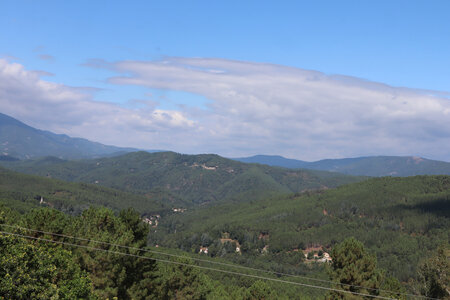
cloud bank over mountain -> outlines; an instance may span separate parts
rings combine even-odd
[[[117,74],[107,80],[114,85],[139,86],[155,89],[183,91],[203,96],[210,101],[203,107],[181,107],[170,110],[158,108],[157,103],[132,108],[112,103],[94,101],[90,89],[71,87],[46,81],[36,72],[26,70],[24,66],[0,59],[0,102],[3,112],[37,127],[83,137],[104,143],[133,147],[165,149],[188,153],[213,152],[228,156],[242,156],[260,153],[275,154],[307,160],[368,155],[419,155],[435,159],[450,160],[448,149],[450,142],[450,101],[448,95],[437,92],[393,87],[356,78],[337,75],[328,75],[318,72],[277,65],[217,59],[170,57],[159,61],[122,61],[111,63],[98,60],[86,63],[92,67],[107,68]]]
[[[184,131],[194,126],[194,122],[186,118],[182,112],[157,109],[153,107],[136,110],[125,108],[113,103],[94,101],[91,93],[96,89],[88,88],[73,87],[46,81],[41,79],[42,72],[27,71],[23,66],[17,63],[12,63],[0,59],[0,98],[1,112],[12,116],[36,128],[43,129],[89,139],[107,144],[122,145],[136,144],[142,147],[153,146],[156,139],[161,144],[183,134]]]

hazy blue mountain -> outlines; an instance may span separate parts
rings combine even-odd
[[[290,159],[282,157],[283,156],[273,155],[255,155],[255,156],[240,158],[232,158],[235,160],[246,163],[254,163],[265,164],[271,166],[277,166],[287,168],[303,168],[310,163],[307,163],[309,162],[294,159]]]
[[[314,162],[307,162],[293,159],[289,159],[279,156],[257,155],[252,157],[242,158],[233,158],[238,161],[265,164],[273,166],[280,166],[288,168],[301,168],[337,172],[345,174],[361,176],[399,176],[430,175],[450,175],[450,162],[431,160],[419,157],[411,156],[379,156],[336,159],[327,159]]]
[[[366,157],[343,159],[333,159],[323,160],[309,164],[306,168],[322,170],[334,171],[347,174],[373,176],[399,176],[430,175],[450,175],[450,163],[442,161],[431,160],[419,157],[409,156],[405,157],[389,156],[377,156],[375,157]]]
[[[122,154],[136,150],[138,149],[116,147],[105,145],[80,138],[73,138],[63,134],[56,134],[31,127],[7,115],[0,113],[0,154],[3,158],[0,160],[6,160],[6,157],[13,157],[23,159],[45,156],[54,156],[67,159],[89,158]]]

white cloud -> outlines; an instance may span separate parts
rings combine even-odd
[[[102,61],[94,66],[117,72],[119,76],[108,79],[110,83],[118,85],[137,85],[157,89],[177,90],[201,95],[210,100],[206,105],[207,109],[184,106],[177,110],[162,110],[153,102],[135,109],[126,109],[115,104],[94,102],[90,94],[79,89],[43,81],[37,73],[27,71],[21,65],[0,61],[0,101],[3,112],[28,121],[34,126],[80,136],[111,144],[157,149],[166,149],[189,153],[213,152],[228,156],[252,155],[257,153],[276,154],[307,160],[368,155],[420,155],[432,158],[450,160],[448,149],[450,145],[450,100],[444,95],[437,92],[394,87],[350,77],[334,75],[330,76],[319,72],[268,64],[233,61],[222,59],[184,58],[168,58],[162,61],[123,61],[112,64]]]
[[[194,126],[195,122],[187,118],[182,112],[156,109],[150,106],[137,110],[127,109],[111,103],[93,101],[90,89],[82,88],[76,88],[45,81],[40,78],[41,72],[28,71],[21,65],[17,63],[12,63],[0,58],[0,100],[1,112],[10,115],[23,121],[32,126],[42,129],[86,138],[104,143],[125,146],[156,147],[170,140],[164,137],[165,133],[170,136],[172,131],[183,131]]]
[[[387,85],[344,76],[329,76],[319,72],[268,64],[243,62],[220,59],[186,58],[169,58],[163,61],[124,61],[113,64],[116,71],[126,75],[110,78],[110,82],[115,84],[136,85],[173,90],[179,90],[202,95],[211,100],[208,111],[197,117],[205,135],[204,150],[234,155],[256,153],[275,153],[305,159],[381,154],[400,155],[416,154],[449,160],[448,148],[450,144],[450,100],[435,92],[391,87]]]

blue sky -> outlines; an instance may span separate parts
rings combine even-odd
[[[223,155],[236,156],[267,153],[309,160],[332,157],[386,154],[397,155],[417,155],[448,160],[449,132],[441,127],[448,125],[450,82],[450,2],[446,1],[244,1],[41,1],[0,1],[0,56],[5,59],[4,69],[15,63],[22,68],[22,73],[4,72],[6,79],[28,72],[36,76],[21,84],[30,88],[23,93],[42,100],[18,100],[4,92],[1,100],[4,112],[40,128],[66,133],[116,145],[164,149],[190,153],[216,152]],[[62,111],[50,111],[42,83],[54,83],[64,102],[57,105]],[[282,113],[297,110],[303,119],[312,118],[308,123],[300,123],[294,116],[286,123]],[[303,85],[300,90],[290,82],[308,80],[312,75],[324,85]],[[67,116],[61,120],[46,115],[63,114],[67,109],[80,110],[73,121]],[[362,92],[359,102],[343,95]],[[38,119],[31,112],[32,105],[43,112]],[[389,115],[389,119],[377,121],[377,114]],[[403,107],[386,99],[401,99]],[[97,112],[93,109],[111,110],[110,114]],[[362,113],[363,107],[370,107],[371,113]],[[231,121],[243,126],[227,126]],[[264,88],[265,94],[257,93]]]

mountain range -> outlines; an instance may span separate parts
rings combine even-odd
[[[18,120],[4,114],[0,113],[0,162],[29,159],[48,156],[52,156],[62,159],[84,159],[115,156],[139,150],[135,148],[126,148],[106,145],[81,138],[75,138],[62,134],[58,134],[34,128],[25,124]],[[252,157],[234,158],[235,160],[246,163],[256,163],[293,169],[297,168],[327,171],[359,176],[403,176],[426,175],[450,175],[450,163],[446,162],[411,156],[376,156],[336,159],[326,159],[313,162],[285,158],[281,156],[257,155]],[[149,152],[159,152],[155,150],[145,150]]]
[[[128,218],[133,211],[121,213],[133,228],[142,227],[141,219],[152,225],[150,235],[143,237],[152,245],[162,248],[177,248],[193,255],[219,261],[231,261],[242,266],[261,268],[271,272],[326,278],[326,267],[307,256],[331,251],[336,245],[350,236],[358,239],[376,256],[381,267],[404,284],[417,280],[421,261],[442,243],[448,243],[450,223],[450,176],[404,176],[422,174],[449,174],[449,163],[414,157],[394,157],[384,156],[321,160],[316,162],[307,162],[276,156],[261,155],[233,160],[214,154],[187,155],[171,152],[148,152],[110,146],[35,129],[5,115],[0,115],[0,141],[1,147],[0,166],[0,222],[10,215],[18,220],[18,213],[32,212],[24,215],[25,219],[38,226],[58,223],[65,229],[64,222],[36,216],[58,215],[54,209],[31,210],[40,207],[50,207],[72,215],[79,215],[91,206],[112,208],[115,212],[132,206],[140,215],[133,219]],[[111,215],[101,208],[99,221],[108,223]],[[351,174],[392,177],[371,178]],[[101,230],[100,223],[92,223]],[[296,298],[294,293],[287,298]]]
[[[327,159],[311,162],[293,159],[288,159],[281,156],[261,155],[241,158],[232,158],[235,160],[247,163],[256,163],[295,169],[300,168],[327,171],[359,176],[371,176],[375,177],[388,176],[397,176],[402,177],[420,175],[450,175],[450,163],[448,162],[434,160],[413,156],[376,156],[338,159]]]
[[[73,159],[88,158],[121,154],[138,150],[133,148],[125,148],[110,146],[80,138],[73,138],[63,134],[57,134],[47,131],[40,130],[27,125],[7,115],[0,113],[0,160],[25,159],[46,156],[53,156],[66,159]]]

